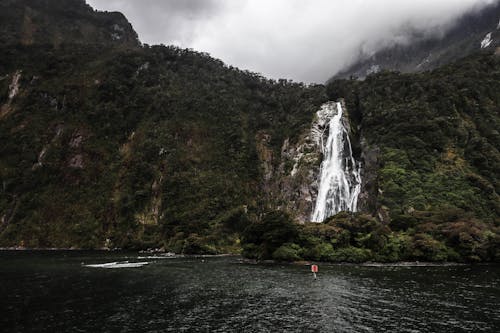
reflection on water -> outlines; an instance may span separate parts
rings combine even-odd
[[[473,266],[425,266],[421,267],[321,265],[317,280],[313,279],[308,267],[292,265],[255,265],[245,263],[236,257],[202,258],[191,257],[147,259],[148,264],[141,266],[137,254],[77,252],[0,252],[0,325],[6,332],[23,331],[148,332],[304,332],[377,332],[384,331],[407,332],[499,332],[500,321],[500,266],[489,265]],[[103,264],[124,265],[119,269],[107,269]],[[101,265],[92,268],[85,265]]]

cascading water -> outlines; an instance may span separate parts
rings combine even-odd
[[[318,113],[318,125],[315,130],[318,144],[322,147],[323,159],[320,169],[319,188],[314,210],[312,216],[312,221],[317,222],[322,222],[327,218],[341,211],[347,211],[356,212],[358,199],[361,189],[360,164],[356,162],[353,157],[350,139],[346,128],[343,121],[343,111],[341,103],[334,103],[330,102],[323,105]],[[328,134],[326,142],[323,140],[328,130]]]

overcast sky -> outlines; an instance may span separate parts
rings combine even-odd
[[[123,12],[133,25],[143,43],[175,45],[209,53],[228,64],[260,73],[271,78],[289,78],[299,81],[321,83],[354,60],[361,50],[369,53],[391,43],[404,43],[414,28],[427,34],[443,31],[458,17],[466,11],[473,10],[498,0],[86,0],[96,9]]]

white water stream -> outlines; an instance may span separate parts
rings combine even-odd
[[[319,135],[319,143],[321,147],[323,155],[323,160],[320,169],[319,187],[318,194],[311,220],[315,222],[322,222],[327,218],[341,211],[357,212],[358,197],[361,190],[360,164],[356,162],[353,156],[350,139],[342,117],[343,111],[341,103],[334,103],[330,102],[323,105],[318,113],[319,124],[324,124],[324,127]],[[326,141],[323,139],[327,135]]]

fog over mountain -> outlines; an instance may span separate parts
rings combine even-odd
[[[259,0],[230,1],[224,0],[152,0],[136,1],[114,0],[88,0],[89,4],[99,9],[121,11],[130,19],[144,43],[157,44],[172,44],[207,52],[229,64],[261,73],[275,78],[284,77],[307,82],[322,82],[341,69],[353,62],[360,53],[371,53],[391,44],[408,42],[412,36],[441,33],[451,26],[454,20],[465,12],[478,9],[495,2],[494,0],[423,0],[419,1],[401,0],[383,0],[379,1],[359,0],[316,0],[312,1],[290,0],[277,0],[273,1]]]
[[[382,0],[378,1],[360,0],[316,0],[312,1],[290,0],[245,0],[239,1],[217,0],[150,0],[136,1],[114,0],[88,0],[89,4],[98,9],[123,12],[131,21],[143,42],[153,44],[172,44],[207,52],[229,64],[261,73],[274,78],[284,77],[307,82],[322,82],[341,69],[353,62],[362,53],[372,53],[386,46],[396,43],[406,43],[416,35],[420,37],[443,32],[464,12],[479,9],[497,0]]]

